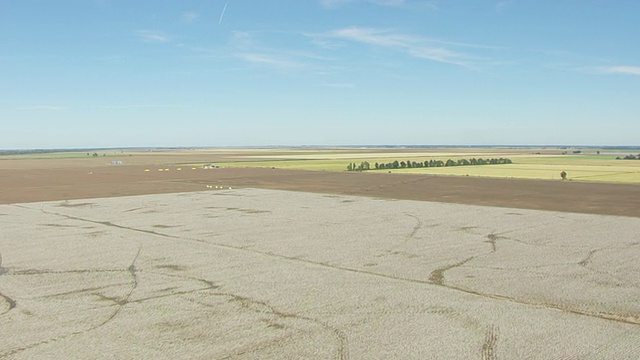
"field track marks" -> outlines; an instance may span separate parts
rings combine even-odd
[[[288,256],[265,251],[220,243],[210,242],[200,239],[191,238],[167,234],[154,231],[124,226],[105,221],[100,221],[82,218],[54,212],[48,212],[43,209],[41,210],[47,214],[60,216],[69,219],[93,223],[156,236],[205,244],[211,246],[243,252],[253,253],[275,258],[341,271],[399,281],[410,283],[443,287],[447,289],[491,300],[543,308],[560,311],[576,315],[589,317],[633,325],[640,325],[640,318],[634,317],[627,317],[614,314],[598,312],[589,312],[582,310],[565,307],[561,305],[531,301],[516,298],[503,295],[486,293],[474,290],[447,284],[441,284],[428,280],[409,278],[374,272],[362,269],[346,267],[307,259]],[[472,257],[482,256],[487,254],[480,254]],[[472,260],[468,259],[465,262]]]
[[[429,283],[440,286],[448,287],[444,282],[444,273],[449,270],[455,268],[462,266],[468,262],[476,258],[479,255],[475,255],[456,263],[445,266],[434,270],[429,276]]]
[[[486,333],[484,342],[482,348],[482,360],[495,360],[498,358],[496,354],[496,348],[498,340],[498,331],[499,329],[495,326],[490,326]]]
[[[324,322],[314,318],[295,314],[282,312],[276,309],[267,303],[250,298],[229,293],[215,293],[212,295],[229,297],[232,301],[240,303],[243,308],[254,312],[272,315],[279,319],[292,319],[310,322],[332,333],[336,339],[337,345],[335,359],[340,360],[346,360],[349,358],[348,353],[348,339],[342,331]],[[255,352],[273,346],[282,341],[282,338],[278,340],[260,344],[248,348],[223,358],[224,359],[230,359]]]
[[[404,214],[407,216],[412,218],[416,220],[416,223],[412,229],[409,235],[406,236],[402,242],[394,246],[387,250],[386,251],[393,254],[398,253],[396,250],[403,247],[409,243],[410,241],[414,239],[417,232],[423,227],[423,223],[421,219],[413,215],[409,214]]]
[[[5,295],[1,292],[0,293],[0,299],[2,299],[8,304],[7,308],[4,312],[0,313],[0,315],[2,315],[7,313],[16,307],[16,301],[11,298]],[[0,276],[4,274],[5,272],[4,268],[2,266],[3,257],[2,259],[2,253],[0,253]]]
[[[338,329],[316,319],[277,311],[263,302],[253,300],[254,303],[260,305],[268,307],[272,313],[284,318],[295,318],[313,322],[334,333],[339,343],[337,350],[336,359],[343,360],[348,360],[348,340],[345,334]],[[219,244],[214,244],[194,239],[188,239],[152,231],[127,227],[104,221],[95,221],[42,210],[44,212],[51,215],[56,215],[75,220],[95,223],[101,225],[114,227],[125,230],[140,232],[162,237],[183,240],[194,241],[218,247],[242,251],[244,249],[227,245]],[[131,290],[123,300],[118,302],[118,306],[115,312],[107,320],[95,327],[79,333],[91,331],[104,325],[117,316],[123,306],[129,303],[128,299],[133,291],[137,286],[137,277],[135,271],[135,262],[140,253],[141,246],[128,270],[134,278],[135,282]],[[218,286],[202,279],[194,279],[199,281],[203,281],[207,283],[208,287],[180,293],[174,293],[167,295],[134,300],[133,302],[138,303],[162,297],[181,295],[204,290],[214,289]],[[238,300],[248,302],[249,298],[242,297],[232,294],[224,294],[214,293],[218,295],[232,296]],[[268,255],[268,253],[263,253],[263,255]],[[240,354],[235,354],[232,356],[237,356]],[[76,333],[67,335],[75,335]]]
[[[105,300],[110,300],[114,301],[115,309],[107,318],[99,323],[80,330],[75,331],[56,337],[34,343],[18,348],[16,348],[0,353],[0,358],[4,358],[43,345],[56,342],[76,335],[82,335],[100,328],[112,321],[120,312],[123,306],[127,304],[131,295],[138,285],[138,280],[135,267],[135,263],[141,253],[142,247],[140,246],[130,265],[126,270],[131,274],[132,280],[129,291],[121,298],[115,299],[105,298]]]

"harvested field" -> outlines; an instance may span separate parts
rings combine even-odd
[[[636,218],[502,208],[338,195],[251,189],[227,189],[185,193],[1,205],[0,268],[0,358],[14,359],[81,358],[207,358],[423,359],[427,358],[476,359],[634,359],[640,357],[640,270],[638,259],[640,221]]]
[[[640,224],[640,185],[439,176],[432,175],[314,171],[262,168],[227,168],[207,170],[186,165],[197,161],[212,162],[210,153],[173,153],[133,155],[124,166],[107,166],[104,159],[56,158],[0,161],[0,285],[0,359],[97,358],[168,358],[237,359],[326,358],[352,359],[391,358],[509,359],[513,358],[630,359],[640,358],[640,270],[638,259]],[[280,151],[239,151],[217,153],[218,160],[258,157],[278,158]]]

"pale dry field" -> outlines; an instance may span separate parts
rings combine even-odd
[[[640,218],[594,215],[255,189],[229,189],[187,193],[0,205],[0,359],[176,359],[622,359],[640,359]]]

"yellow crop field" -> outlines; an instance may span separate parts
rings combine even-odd
[[[565,165],[506,164],[502,165],[461,166],[430,168],[404,169],[390,170],[395,173],[429,174],[442,175],[475,176],[509,178],[546,179],[560,179],[560,172],[566,171],[568,180],[640,183],[640,168],[604,166]]]
[[[491,165],[388,169],[381,170],[368,170],[372,172],[381,171],[397,173],[487,177],[559,180],[561,171],[567,172],[569,180],[582,181],[640,183],[640,161],[626,160],[617,160],[611,155],[569,155],[529,154],[506,150],[501,152],[494,149],[483,150],[472,149],[472,151],[424,151],[420,152],[398,151],[362,151],[352,150],[347,152],[329,151],[316,151],[288,153],[284,151],[274,154],[248,153],[237,161],[218,163],[221,167],[262,167],[322,171],[346,171],[349,163],[359,164],[365,161],[369,162],[372,169],[377,162],[381,164],[396,161],[410,161],[423,162],[427,160],[452,160],[476,158],[495,158],[504,157],[512,160],[513,164]]]

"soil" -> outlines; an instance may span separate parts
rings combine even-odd
[[[291,170],[263,168],[224,168],[207,170],[184,167],[182,171],[177,171],[177,166],[165,167],[170,171],[158,171],[158,167],[127,165],[106,165],[95,167],[81,165],[36,169],[28,166],[0,168],[0,204],[109,197],[150,194],[201,191],[209,190],[208,185],[238,188],[259,188],[388,198],[556,211],[640,217],[640,189],[638,185],[539,180],[506,179],[397,174],[382,172],[357,173]]]

